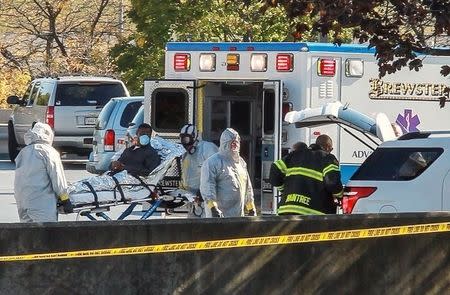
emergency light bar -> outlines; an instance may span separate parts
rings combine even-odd
[[[318,62],[318,75],[321,76],[333,76],[335,75],[336,65],[336,60],[332,59],[319,59]]]
[[[184,53],[176,53],[174,56],[174,70],[177,71],[189,71],[190,69],[190,54]]]
[[[293,54],[277,54],[276,59],[276,70],[280,72],[289,72],[293,71]]]
[[[263,53],[253,53],[255,54],[251,54],[250,68],[252,72],[265,72],[267,69],[267,54]]]
[[[202,53],[201,55],[200,53],[199,66],[200,71],[205,72],[212,72],[216,70],[216,56],[213,52],[212,54],[206,53]]]

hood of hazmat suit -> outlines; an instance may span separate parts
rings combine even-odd
[[[237,217],[244,216],[244,207],[248,204],[254,204],[252,183],[247,170],[247,166],[244,160],[239,156],[240,140],[239,134],[233,128],[227,128],[222,134],[220,138],[220,143],[219,152],[208,158],[202,167],[201,173],[200,189],[202,196],[210,208],[213,203],[223,213],[224,217]],[[211,213],[207,211],[207,217]]]
[[[19,217],[22,222],[36,222],[57,221],[57,198],[67,194],[66,190],[67,184],[59,153],[51,146],[53,139],[53,132],[50,126],[46,124],[37,122],[24,136],[25,143],[27,144],[19,153],[15,161],[16,165],[14,186],[15,196],[18,208]]]

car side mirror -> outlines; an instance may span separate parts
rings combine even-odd
[[[128,125],[128,127],[132,127],[136,125],[136,123],[132,122],[131,121]]]
[[[7,97],[7,103],[10,104],[21,104],[22,102],[20,98],[17,96],[14,95]]]

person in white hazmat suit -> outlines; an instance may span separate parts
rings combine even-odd
[[[52,222],[57,221],[57,202],[60,201],[64,212],[69,213],[73,212],[73,207],[69,199],[67,192],[67,184],[61,160],[60,155],[52,146],[54,134],[51,128],[48,124],[37,122],[24,136],[24,140],[26,145],[19,153],[15,160],[16,164],[14,187],[15,197],[18,209],[19,218],[21,222]]]
[[[256,211],[252,186],[245,161],[240,156],[240,136],[233,128],[228,128],[221,134],[219,152],[209,157],[202,166],[201,173],[200,191],[206,203],[206,217],[237,217],[244,216],[246,209],[249,216],[256,216]]]
[[[213,143],[199,139],[197,128],[192,124],[187,124],[181,128],[179,136],[181,143],[187,152],[183,155],[181,165],[181,178],[180,189],[188,191],[197,196],[198,200],[192,203],[187,217],[205,217],[204,205],[203,204],[200,192],[200,180],[201,168],[204,162],[212,155],[218,151],[218,147]]]

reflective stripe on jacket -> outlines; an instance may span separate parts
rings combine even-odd
[[[312,150],[303,144],[299,149],[290,153],[282,159],[275,161],[272,165],[270,172],[269,180],[271,184],[280,189],[282,188],[282,199],[279,205],[278,214],[299,214],[303,215],[316,214],[332,214],[336,213],[336,207],[333,198],[341,197],[343,188],[340,178],[340,173],[338,161],[333,155],[329,154],[322,150]]]

